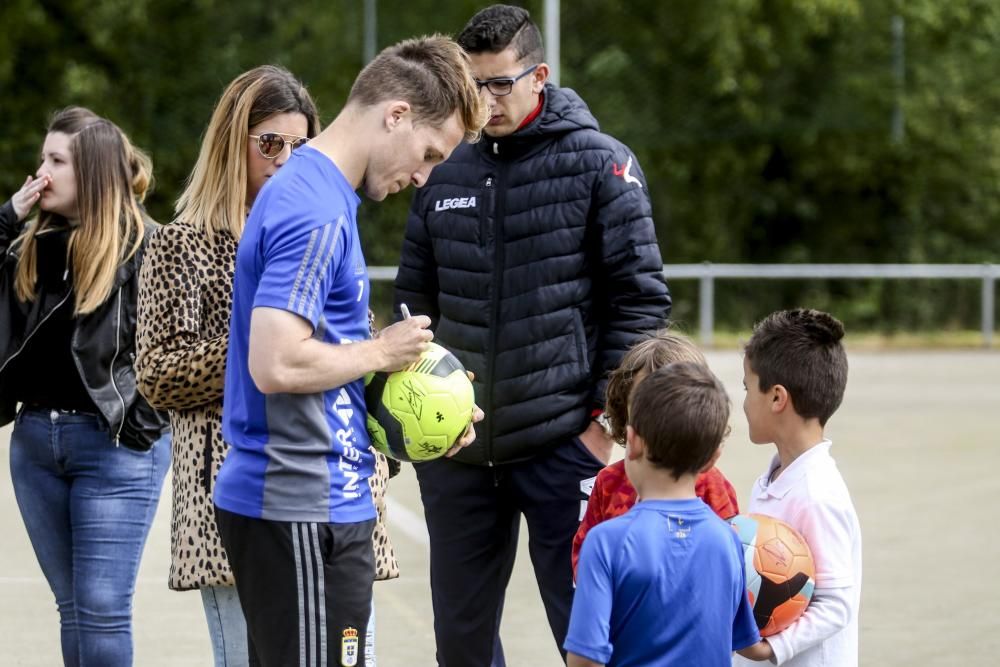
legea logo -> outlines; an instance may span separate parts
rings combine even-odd
[[[435,211],[441,211],[449,209],[457,209],[476,208],[476,196],[471,197],[453,198],[438,200],[435,203]]]

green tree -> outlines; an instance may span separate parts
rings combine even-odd
[[[995,231],[1000,220],[1000,75],[1000,5],[993,0],[686,0],[618,2],[582,0],[562,4],[562,82],[581,93],[604,128],[634,149],[647,176],[666,262],[996,262],[1000,240]],[[7,197],[34,171],[47,117],[62,105],[83,104],[116,121],[155,161],[157,186],[147,205],[155,218],[166,222],[195,158],[209,114],[224,85],[241,71],[266,62],[284,65],[307,82],[326,123],[338,112],[362,63],[362,3],[307,0],[292,5],[250,0],[236,6],[216,0],[8,0],[0,6],[0,48],[0,151],[7,167],[0,172],[0,198]],[[892,283],[748,283],[719,289],[719,317],[724,324],[743,326],[775,307],[803,304],[832,308],[856,328],[971,326],[979,315],[977,285]],[[430,31],[455,34],[484,2],[379,2],[378,47]],[[363,204],[360,214],[366,251],[372,264],[396,264],[409,201],[405,194],[378,205]],[[691,322],[697,307],[694,284],[676,282],[675,315]],[[905,24],[903,82],[896,79],[893,63],[898,54],[890,25],[896,16]],[[902,138],[892,136],[891,121],[897,111],[906,119]],[[544,18],[541,0],[525,3],[541,26]]]

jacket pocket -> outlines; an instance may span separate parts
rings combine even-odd
[[[153,409],[141,396],[137,396],[123,423],[119,438],[121,444],[130,449],[141,452],[148,451],[169,426],[169,421],[166,415]]]

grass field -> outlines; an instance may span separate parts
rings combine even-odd
[[[875,667],[996,664],[1000,646],[1000,584],[990,568],[1000,560],[1000,541],[994,532],[994,504],[1000,485],[1000,351],[873,351],[861,345],[850,352],[851,373],[844,405],[828,426],[837,459],[854,498],[864,535],[864,576],[861,621],[862,664]],[[390,523],[403,574],[401,579],[376,584],[378,663],[383,667],[419,667],[435,665],[427,571],[427,543],[415,478],[409,468],[390,483]],[[0,466],[0,532],[4,537],[0,558],[0,625],[6,637],[0,646],[0,665],[46,666],[59,664],[58,621],[53,600],[32,555],[13,497],[6,463]],[[155,522],[140,573],[135,612],[136,665],[155,667],[212,665],[199,594],[167,591],[169,506],[166,494]],[[521,551],[508,594],[502,633],[509,665],[520,667],[549,667],[561,663],[546,624],[526,553],[527,531],[522,531]],[[772,449],[749,444],[742,412],[741,362],[735,346],[709,352],[709,362],[725,383],[733,400],[733,430],[720,464],[745,504],[752,482],[768,462]],[[6,458],[9,429],[0,430],[0,451]]]

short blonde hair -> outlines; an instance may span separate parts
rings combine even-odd
[[[457,110],[465,133],[465,141],[476,142],[488,119],[488,108],[479,93],[472,73],[468,55],[451,38],[438,34],[403,41],[382,51],[358,75],[349,94],[348,102],[368,107],[389,100],[397,99],[407,102],[413,111],[415,124],[425,123],[433,127],[441,127]]]

